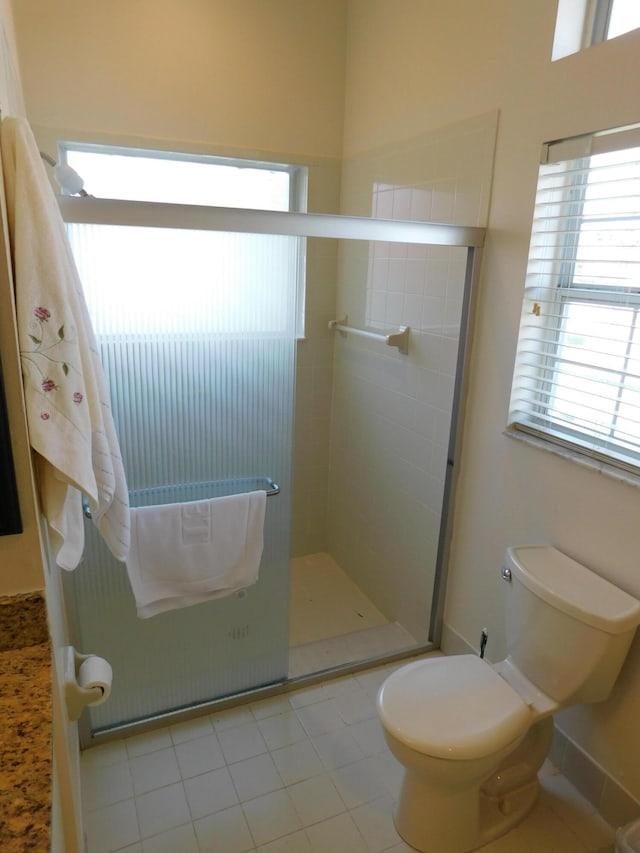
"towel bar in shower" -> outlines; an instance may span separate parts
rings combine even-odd
[[[212,496],[210,492],[224,491],[224,495],[235,494],[241,494],[248,491],[265,491],[267,497],[278,495],[281,490],[279,485],[269,477],[259,477],[257,478],[235,478],[230,480],[203,482],[154,487],[139,490],[131,491],[129,497],[133,506],[144,506],[178,502],[175,498],[176,492],[191,493],[188,498],[180,498],[180,500],[202,500]],[[83,511],[86,518],[91,519],[92,515],[87,500],[83,497]],[[239,488],[243,484],[251,484],[256,485],[256,489],[244,488]],[[265,484],[261,487],[257,487],[258,483]]]
[[[347,325],[348,321],[348,317],[346,315],[341,318],[329,322],[329,328],[344,333],[348,333],[380,341],[384,343],[388,346],[397,347],[400,353],[408,355],[410,326],[400,326],[396,332],[386,333],[378,333],[353,327]]]

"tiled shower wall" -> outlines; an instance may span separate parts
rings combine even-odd
[[[407,357],[384,345],[350,336],[336,335],[329,463],[328,538],[330,553],[390,621],[397,621],[420,642],[426,641],[433,584],[453,395],[466,250],[378,242],[374,244],[345,243],[340,247],[336,314],[348,316],[348,325],[386,329],[402,324],[411,326],[410,352]],[[384,149],[358,155],[343,163],[342,213],[408,220],[422,220],[483,227],[487,220],[498,114],[492,112]]]

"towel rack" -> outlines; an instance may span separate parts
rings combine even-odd
[[[231,480],[202,482],[195,483],[153,487],[131,491],[129,497],[133,506],[144,506],[162,503],[169,503],[178,502],[174,500],[164,500],[158,501],[157,498],[182,490],[188,489],[198,494],[188,500],[199,500],[209,498],[211,492],[222,491],[224,495],[235,494],[241,494],[248,491],[254,491],[264,490],[267,497],[278,495],[281,490],[279,485],[269,477],[260,477],[256,478],[236,478]],[[86,518],[91,519],[92,515],[87,499],[83,496],[83,511]],[[239,488],[243,484],[256,484],[258,483],[265,484],[260,488]]]
[[[344,333],[348,333],[377,340],[384,343],[388,346],[397,347],[400,353],[408,355],[410,326],[400,326],[396,332],[384,334],[356,328],[347,325],[348,321],[348,316],[346,315],[341,318],[336,319],[329,322],[329,328]]]

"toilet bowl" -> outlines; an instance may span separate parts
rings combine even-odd
[[[445,853],[472,850],[501,835],[530,811],[537,797],[537,773],[548,751],[552,728],[550,716],[536,721],[534,713],[516,691],[487,664],[475,655],[439,657],[413,663],[399,669],[386,680],[378,696],[378,712],[390,750],[406,769],[395,819],[399,835],[418,850]]]
[[[520,822],[535,804],[538,789],[537,774],[549,750],[553,728],[552,715],[557,710],[580,701],[599,701],[609,695],[640,619],[640,602],[549,546],[525,546],[508,549],[502,574],[509,583],[507,597],[507,658],[494,666],[474,655],[432,657],[407,664],[390,675],[378,691],[377,710],[389,748],[405,769],[395,817],[396,827],[403,840],[422,853],[464,853],[485,845]]]

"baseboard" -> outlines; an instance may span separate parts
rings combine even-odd
[[[555,725],[553,739],[549,757],[552,762],[562,773],[583,795],[612,827],[620,827],[640,817],[640,804],[596,762]]]
[[[549,758],[552,762],[573,785],[598,811],[611,826],[618,827],[638,818],[640,814],[640,803],[635,799],[569,737],[559,729],[556,724]],[[452,628],[445,624],[443,627],[441,649],[445,655],[478,654],[477,650]]]

